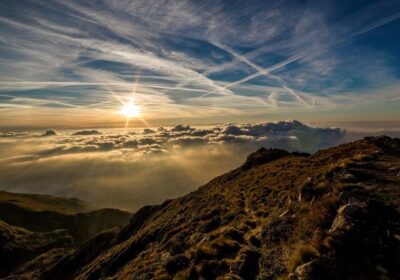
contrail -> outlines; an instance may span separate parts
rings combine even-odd
[[[226,89],[233,86],[238,85],[258,77],[264,75],[268,74],[273,71],[278,69],[302,58],[306,55],[303,54],[299,54],[291,57],[281,62],[269,67],[263,69],[257,72],[239,80],[231,83],[221,88]],[[207,93],[199,97],[205,97],[217,91],[215,90]]]
[[[223,89],[226,89],[230,87],[238,85],[256,78],[260,76],[268,74],[273,71],[292,63],[299,60],[304,57],[310,54],[305,52],[298,54],[294,55],[283,61],[272,66],[262,69],[255,73],[236,81],[224,86]],[[380,20],[366,26],[353,31],[345,35],[343,39],[338,41],[331,44],[326,45],[325,48],[329,48],[333,46],[341,43],[349,39],[365,33],[372,30],[389,23],[400,18],[400,13],[395,13],[397,14],[392,15]],[[200,98],[205,97],[211,94],[216,92],[216,89],[198,97]]]
[[[228,47],[216,42],[212,42],[214,45],[224,50],[233,56],[237,58],[252,67],[256,69],[257,71],[262,72],[263,68],[254,63],[249,60],[244,56],[237,53],[233,50]],[[303,99],[292,89],[291,89],[283,79],[277,75],[272,74],[268,72],[265,76],[274,78],[280,82],[283,88],[296,98],[297,100],[307,106],[309,106],[309,104]]]
[[[78,86],[97,85],[102,86],[106,85],[113,86],[111,85],[118,86],[125,86],[129,87],[133,84],[129,82],[71,82],[63,81],[59,82],[47,81],[36,81],[38,82],[32,81],[0,81],[0,86],[3,85],[19,86],[20,85],[31,85],[36,86],[34,85],[47,86]],[[142,84],[143,87],[146,88],[163,89],[170,90],[170,89],[183,91],[200,92],[207,92],[207,90],[203,89],[190,88],[184,87],[171,87],[153,84]]]
[[[400,18],[400,13],[396,13],[396,14],[389,16],[376,22],[356,30],[349,34],[350,36],[351,37],[352,37],[365,33],[369,31],[377,28],[396,20]]]

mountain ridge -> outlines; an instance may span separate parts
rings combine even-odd
[[[75,243],[79,245],[91,238],[101,231],[117,226],[121,226],[127,223],[131,217],[131,213],[116,209],[106,208],[91,210],[84,202],[74,198],[66,198],[54,197],[49,195],[33,194],[9,193],[11,192],[0,191],[0,220],[14,226],[18,226],[34,232],[47,232],[59,229],[66,229],[73,238]]]
[[[165,202],[159,205],[143,207],[134,214],[129,224],[122,229],[103,232],[49,266],[31,266],[29,271],[20,270],[7,279],[22,279],[28,272],[30,279],[238,279],[395,279],[400,277],[399,249],[400,233],[399,217],[400,201],[400,140],[383,136],[366,138],[320,151],[312,155],[288,152],[276,149],[261,149],[250,155],[242,166],[218,177],[185,196]]]

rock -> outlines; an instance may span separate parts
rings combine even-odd
[[[333,235],[339,235],[351,230],[354,226],[354,224],[357,219],[357,215],[362,212],[363,212],[367,204],[363,203],[349,203],[339,208],[339,209],[330,229],[329,228],[329,233]]]
[[[299,266],[295,269],[295,273],[294,273],[297,278],[297,280],[309,280],[313,279],[312,275],[314,268],[315,261],[311,261]]]
[[[376,268],[376,270],[386,275],[388,274],[388,273],[387,269],[386,269],[379,265],[377,265]]]

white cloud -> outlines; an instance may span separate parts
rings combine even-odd
[[[380,3],[365,7],[342,21],[328,21],[323,9],[316,9],[311,5],[292,4],[289,8],[283,3],[268,4],[263,2],[251,3],[245,2],[232,5],[225,1],[200,2],[184,1],[104,1],[100,3],[76,1],[50,1],[46,3],[28,0],[22,10],[11,5],[5,9],[9,13],[0,13],[0,20],[4,25],[0,32],[1,49],[0,62],[0,91],[17,97],[24,93],[24,98],[11,99],[1,102],[1,110],[14,111],[29,109],[45,112],[42,108],[50,108],[54,105],[75,108],[76,112],[91,108],[108,110],[119,105],[111,93],[123,97],[131,96],[134,82],[138,81],[140,88],[136,95],[152,115],[165,119],[172,109],[180,117],[191,117],[202,118],[206,115],[224,115],[256,114],[268,108],[278,113],[287,110],[294,112],[306,109],[311,111],[326,107],[342,106],[334,96],[342,92],[348,92],[354,78],[361,78],[371,84],[390,87],[399,82],[390,64],[390,57],[384,54],[370,55],[375,49],[364,51],[354,45],[354,51],[363,55],[351,57],[349,50],[336,50],[346,44],[351,45],[354,38],[398,20],[400,16],[393,8],[393,14],[380,13],[383,7],[391,7],[390,3]],[[353,95],[350,101],[356,104],[363,99],[359,91],[358,96]],[[71,114],[71,110],[60,110],[60,114]],[[366,56],[371,63],[365,66]]]

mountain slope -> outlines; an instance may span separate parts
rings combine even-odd
[[[28,230],[36,232],[46,232],[61,229],[66,229],[68,234],[72,236],[76,244],[80,244],[96,235],[100,232],[118,226],[126,225],[131,217],[131,213],[115,209],[101,209],[89,211],[84,202],[73,198],[62,198],[38,194],[19,194],[0,191],[0,219],[11,225],[22,227]]]
[[[36,279],[234,279],[400,279],[400,140],[387,137],[369,138],[321,151],[313,155],[293,153],[275,149],[262,149],[250,155],[244,165],[215,179],[186,196],[165,202],[161,205],[144,207],[134,214],[129,224],[120,231],[103,232],[50,267],[37,266]],[[29,271],[20,269],[16,277],[21,277]]]
[[[75,214],[79,212],[86,211],[88,210],[83,201],[81,201],[75,198],[66,198],[56,197],[48,195],[42,194],[32,194],[12,193],[4,191],[0,191],[0,205],[8,203],[8,204],[12,204],[21,208],[29,209],[33,211],[49,211],[58,212],[66,214]]]
[[[72,249],[74,244],[72,239],[65,230],[59,230],[43,233],[35,233],[19,227],[12,226],[0,220],[0,276],[7,274],[18,266],[31,259],[51,249],[56,248],[60,250]]]

